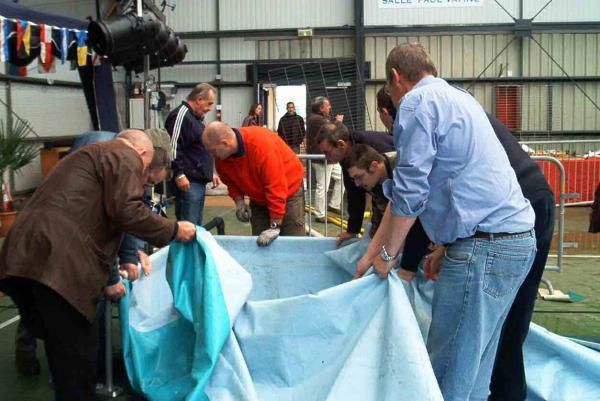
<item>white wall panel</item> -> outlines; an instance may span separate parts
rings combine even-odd
[[[537,22],[585,22],[583,21],[595,22],[600,21],[600,2],[597,0],[554,0],[548,4],[548,0],[523,0],[524,10],[524,18],[532,18],[538,14],[534,21]],[[548,5],[544,8],[547,3]]]
[[[186,54],[185,61],[193,61],[214,60],[216,59],[217,51],[217,39],[184,39],[183,42],[186,46],[189,52]]]
[[[41,160],[39,154],[31,163],[24,167],[15,174],[14,175],[14,191],[25,191],[35,189],[39,184],[42,180],[41,165]],[[43,148],[43,143],[40,142],[36,142],[31,145],[39,149]]]
[[[493,0],[481,0],[483,4],[477,7],[424,7],[402,8],[379,8],[379,4],[382,0],[365,0],[364,4],[365,14],[365,25],[369,26],[376,25],[392,25],[396,26],[429,25],[470,24],[495,23],[508,23],[512,22],[511,17]],[[512,15],[518,17],[519,0],[499,0],[499,3]],[[413,0],[413,4],[418,2]]]
[[[167,24],[177,32],[198,31],[212,31],[216,29],[216,17],[215,0],[178,0],[174,2],[176,5],[174,12],[166,8],[165,13]]]
[[[211,82],[215,79],[216,71],[216,65],[177,65],[179,66],[168,67],[161,70],[161,79],[163,82],[167,82],[190,83]]]
[[[342,26],[353,24],[353,3],[349,0],[306,0],[298,1],[276,0],[248,0],[244,1],[234,0],[221,0],[220,24],[221,30],[260,29]]]
[[[251,105],[254,101],[254,93],[252,87],[241,87],[237,88],[222,88],[221,92],[223,109],[222,111],[223,121],[234,127],[239,127],[244,117],[246,116]]]
[[[38,136],[45,137],[74,136],[91,129],[92,127],[83,91],[79,88],[75,88],[44,86],[17,83],[12,83],[11,90],[13,110],[22,118],[29,121]]]
[[[223,60],[256,59],[256,49],[257,45],[255,40],[246,40],[242,38],[228,38],[226,39],[220,39],[221,43],[221,59]]]

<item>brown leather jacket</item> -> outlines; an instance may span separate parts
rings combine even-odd
[[[16,220],[6,239],[0,252],[0,279],[12,276],[32,279],[51,288],[63,297],[89,320],[95,319],[96,307],[108,278],[111,267],[114,263],[123,232],[128,232],[159,246],[168,244],[176,232],[176,224],[155,214],[142,202],[144,178],[141,159],[137,152],[120,140],[88,145],[61,161],[36,191]]]
[[[309,117],[307,121],[306,145],[307,147],[306,154],[322,154],[316,141],[316,137],[323,126],[330,120],[321,114],[317,113],[312,113]],[[322,161],[313,161],[318,162],[322,163]]]

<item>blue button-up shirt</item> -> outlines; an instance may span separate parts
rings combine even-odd
[[[456,239],[471,237],[476,231],[493,232],[523,232],[533,228],[535,216],[528,200],[524,198],[509,160],[480,104],[467,91],[451,86],[442,79],[429,76],[420,81],[414,88],[405,95],[400,105],[394,126],[394,141],[398,154],[392,180],[384,182],[384,192],[391,201],[392,214],[413,217],[419,216],[424,228],[431,240],[437,243],[453,243]]]

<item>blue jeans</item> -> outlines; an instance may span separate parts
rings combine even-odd
[[[176,189],[175,194],[175,212],[177,220],[184,220],[189,221],[197,225],[202,225],[203,212],[205,197],[205,191],[206,185],[201,183],[190,182],[190,189],[186,192]]]
[[[535,256],[535,239],[533,230],[526,233],[491,239],[481,239],[471,238],[458,240],[447,248],[439,279],[436,283],[432,306],[432,319],[427,346],[434,371],[445,401],[487,401],[490,379],[502,326],[518,290],[529,271]]]

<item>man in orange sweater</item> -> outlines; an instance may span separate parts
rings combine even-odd
[[[265,128],[256,126],[234,129],[222,122],[212,122],[206,128],[202,136],[203,145],[215,158],[217,171],[222,181],[227,185],[229,194],[236,204],[236,215],[239,221],[251,223],[253,235],[258,235],[257,242],[259,246],[267,246],[280,235],[305,235],[303,185],[304,169],[299,159],[287,144],[279,137],[277,133]],[[249,206],[244,200],[245,195],[250,199]]]

